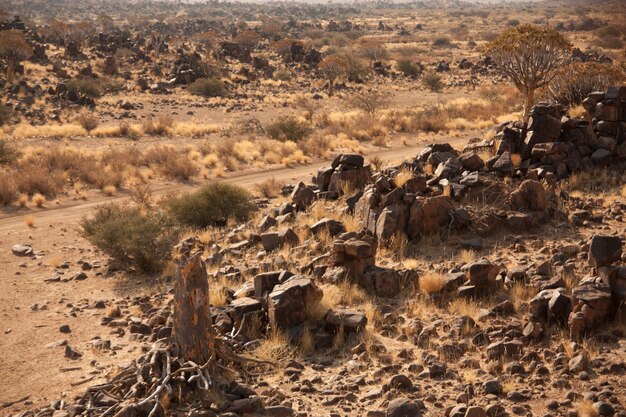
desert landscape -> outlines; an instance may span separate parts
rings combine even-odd
[[[0,0],[0,415],[16,417],[237,417],[241,416],[306,417],[500,417],[505,416],[626,417],[626,59],[626,8],[623,1],[371,1],[345,2],[93,0]]]

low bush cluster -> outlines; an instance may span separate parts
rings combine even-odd
[[[171,259],[171,248],[176,243],[185,228],[202,228],[225,225],[229,219],[244,221],[248,219],[256,207],[247,191],[235,185],[211,183],[194,192],[180,195],[167,200],[161,208],[150,209],[146,206],[141,207],[137,206],[111,204],[98,207],[91,217],[81,220],[82,235],[95,246],[124,266],[131,266],[145,273],[159,272],[166,262]],[[1,182],[0,184],[0,202],[3,197]]]

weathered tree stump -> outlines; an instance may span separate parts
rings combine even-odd
[[[181,261],[176,273],[173,320],[173,338],[179,350],[179,357],[200,365],[215,360],[215,348],[210,309],[208,278],[205,265],[198,254],[188,261],[185,257]]]

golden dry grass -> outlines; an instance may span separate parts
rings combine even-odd
[[[401,187],[405,184],[411,179],[412,179],[414,175],[412,171],[411,170],[407,168],[403,168],[396,176],[394,180],[397,187]]]
[[[444,277],[442,274],[434,272],[427,272],[419,277],[419,288],[422,293],[428,296],[439,292],[442,290],[444,283]]]
[[[515,311],[519,311],[522,305],[526,303],[536,295],[539,290],[535,287],[531,285],[522,282],[515,282],[508,291],[508,296],[514,307]]]
[[[113,196],[116,192],[117,190],[115,186],[113,185],[106,185],[103,189],[104,194],[108,196]]]
[[[42,207],[46,200],[45,196],[39,193],[37,193],[32,196],[32,203],[36,205],[38,207]]]
[[[299,343],[299,348],[303,353],[308,354],[315,352],[315,345],[313,337],[309,328],[305,327],[301,335]]]
[[[574,403],[574,407],[577,413],[578,417],[598,417],[599,415],[598,411],[593,405],[593,401],[589,400],[581,400]]]
[[[39,138],[56,139],[72,137],[80,137],[88,135],[86,129],[77,124],[51,125],[47,125],[35,126],[23,123],[16,126],[11,135],[16,139]]]
[[[34,216],[30,215],[26,215],[25,217],[24,215],[24,222],[26,226],[30,228],[34,227],[35,223],[35,219]]]
[[[460,263],[468,264],[472,262],[476,259],[476,252],[470,249],[462,249],[457,255],[457,261],[462,262]]]
[[[254,356],[256,358],[274,363],[283,360],[292,356],[293,352],[288,336],[279,330],[273,330],[268,333],[266,338],[261,339],[260,344],[254,351]]]

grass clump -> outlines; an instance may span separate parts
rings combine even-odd
[[[200,78],[195,81],[187,86],[188,91],[192,94],[201,96],[206,97],[222,97],[226,96],[227,92],[224,83],[220,80],[212,78]]]
[[[273,139],[283,141],[290,141],[297,142],[308,136],[311,132],[311,128],[307,123],[299,121],[298,119],[292,116],[287,117],[282,117],[274,121],[266,126],[265,130],[268,136]]]
[[[131,265],[144,272],[159,272],[170,256],[170,252],[179,235],[179,229],[167,216],[159,212],[142,212],[139,208],[122,205],[111,204],[98,207],[91,218],[86,218],[81,221],[82,235],[95,246],[106,253],[117,261],[125,265]]]
[[[167,210],[183,225],[200,228],[205,228],[209,226],[224,226],[230,218],[239,221],[246,221],[256,208],[248,192],[239,186],[219,183],[211,183],[194,192],[175,197],[166,202]]]

